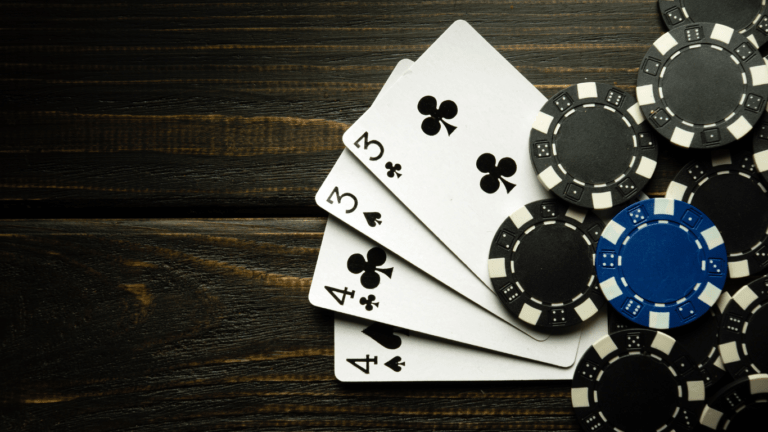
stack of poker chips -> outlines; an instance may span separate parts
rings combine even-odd
[[[556,93],[542,108],[530,131],[530,157],[541,184],[558,198],[522,206],[500,224],[489,254],[488,267],[496,293],[511,313],[531,325],[550,329],[578,324],[593,317],[604,303],[610,303],[609,334],[595,342],[578,363],[572,386],[572,404],[585,431],[751,430],[750,425],[763,424],[760,407],[768,406],[768,346],[763,339],[768,327],[768,276],[753,279],[731,296],[723,290],[726,280],[757,277],[768,265],[768,67],[758,48],[768,41],[768,18],[765,2],[755,2],[754,11],[744,2],[708,2],[689,0],[659,0],[660,12],[669,32],[656,39],[639,65],[636,98],[608,84],[585,82]],[[659,147],[671,145],[686,148],[694,155],[669,185],[665,198],[648,199],[640,192],[656,171]]]

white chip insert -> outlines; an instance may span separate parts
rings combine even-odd
[[[527,223],[533,220],[533,216],[525,206],[523,206],[518,209],[511,215],[510,214],[510,219],[517,228],[519,229]]]
[[[598,98],[598,94],[597,90],[596,83],[592,82],[587,82],[585,83],[581,83],[577,84],[577,88],[578,94],[579,99]]]

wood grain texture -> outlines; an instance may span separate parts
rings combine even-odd
[[[0,220],[0,430],[7,431],[422,430],[487,430],[558,431],[579,429],[570,407],[569,382],[388,384],[356,385],[338,383],[333,376],[332,315],[309,305],[307,294],[326,222],[313,197],[343,148],[340,136],[368,107],[398,60],[417,57],[456,19],[466,19],[547,96],[579,81],[602,81],[632,93],[640,58],[663,30],[655,0],[359,1],[294,2],[238,1],[73,2],[0,0]],[[657,197],[691,153],[665,145],[656,175],[646,191]],[[237,215],[298,217],[231,219]],[[202,215],[221,219],[182,219]]]
[[[342,150],[341,135],[368,107],[398,59],[416,59],[455,19],[466,19],[547,96],[577,82],[592,80],[611,83],[633,92],[640,58],[663,30],[655,0],[439,1],[425,2],[157,2],[149,4],[112,3],[0,2],[0,204],[4,218],[29,214],[37,216],[152,216],[167,210],[176,215],[286,214],[322,215],[314,203],[314,194]],[[657,175],[647,189],[651,195],[662,194],[669,179],[690,155],[664,150]]]
[[[165,430],[394,430],[417,429],[460,430],[495,429],[518,430],[575,430],[568,383],[451,383],[350,385],[337,382],[333,375],[332,315],[308,304],[307,295],[324,228],[325,219],[257,219],[185,220],[1,220],[0,224],[0,336],[0,430],[64,431]]]

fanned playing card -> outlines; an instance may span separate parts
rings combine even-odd
[[[481,308],[345,224],[329,216],[309,294],[309,300],[315,306],[483,348],[562,367],[570,366],[574,361],[580,335],[580,328],[573,328],[562,334],[553,335],[541,343]]]
[[[487,285],[491,286],[487,266],[489,249],[497,228],[516,209],[530,202],[550,197],[538,181],[529,158],[528,143],[530,128],[546,98],[466,22],[458,20],[433,44],[389,90],[380,96],[375,106],[367,111],[343,136],[345,146],[473,272]]]
[[[315,196],[318,205],[342,221],[351,226],[481,307],[539,340],[545,340],[549,335],[522,324],[519,319],[512,315],[499,300],[493,290],[488,287],[473,273],[386,188],[346,148]],[[382,95],[403,75],[414,62],[408,60],[402,60],[398,64],[383,87]]]
[[[343,382],[448,381],[520,381],[543,380],[572,380],[575,371],[576,363],[567,369],[502,354],[448,341],[387,324],[336,314],[334,322],[334,360],[336,378]],[[605,309],[584,324],[576,358],[580,358],[591,345],[608,332],[606,313]]]

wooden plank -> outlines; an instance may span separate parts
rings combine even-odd
[[[163,220],[0,220],[0,365],[0,424],[3,430],[176,430],[255,429],[348,430],[457,429],[574,430],[578,428],[572,416],[568,383],[459,383],[350,385],[337,382],[333,375],[332,315],[309,305],[306,297],[324,228],[325,219]]]
[[[342,149],[341,134],[369,105],[400,58],[416,59],[453,20],[466,19],[548,97],[572,83],[589,80],[612,83],[632,93],[641,56],[663,30],[655,0],[468,2],[301,2],[181,3],[168,1],[149,4],[0,3],[0,204],[4,216],[150,216],[176,209],[179,215],[209,214],[322,214],[314,203],[314,194]],[[665,150],[657,175],[647,191],[659,196],[688,154]]]

